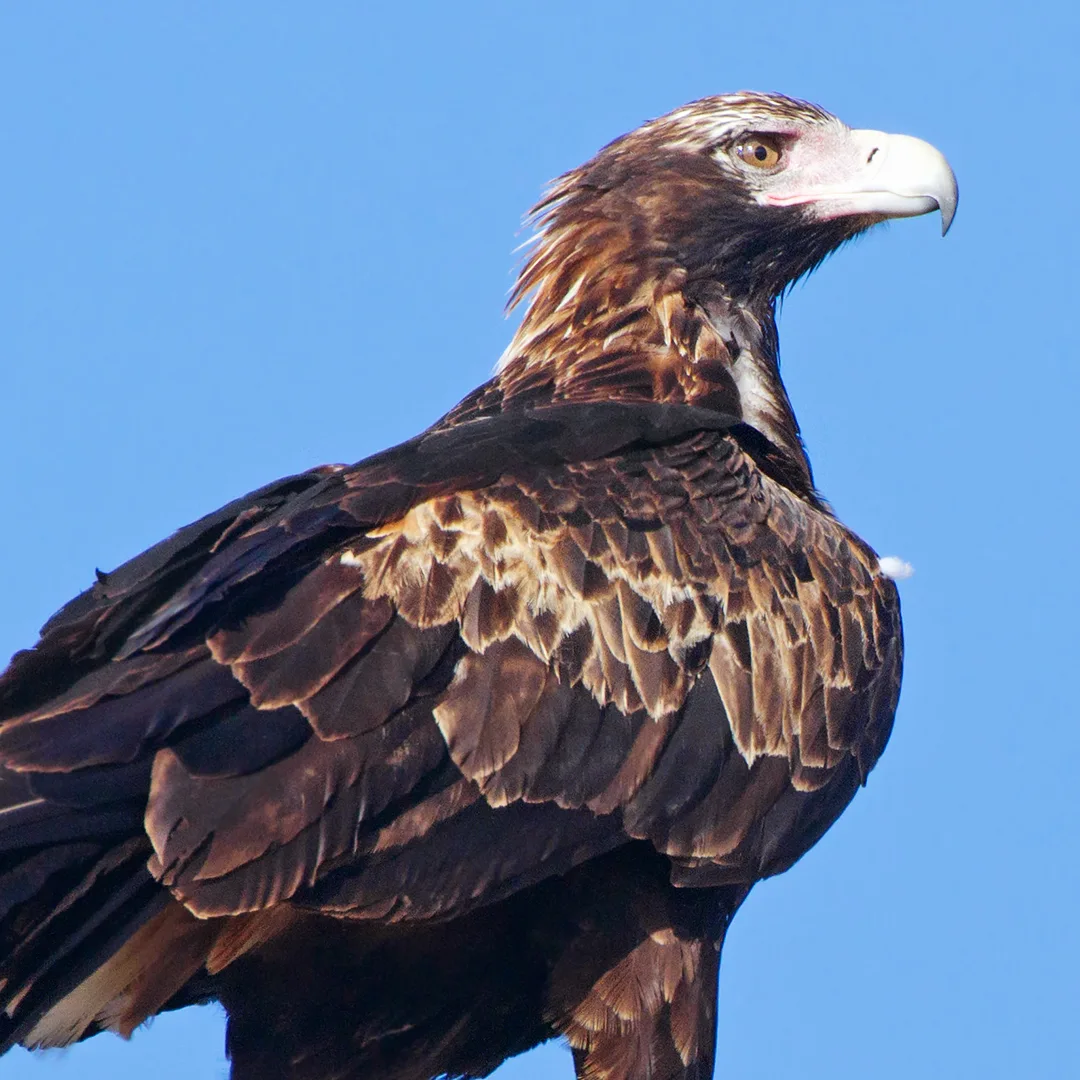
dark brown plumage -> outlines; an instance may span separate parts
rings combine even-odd
[[[956,205],[931,148],[885,136],[864,162],[866,139],[816,108],[773,95],[735,95],[698,102],[626,136],[556,183],[537,211],[541,238],[514,295],[532,299],[497,375],[419,438],[351,467],[326,467],[267,486],[196,523],[99,581],[55,616],[0,680],[0,1030],[2,1044],[63,1045],[105,1028],[127,1032],[160,1010],[217,997],[229,1012],[228,1044],[236,1080],[406,1080],[487,1073],[508,1056],[560,1033],[571,1041],[579,1077],[652,1080],[711,1077],[719,952],[727,924],[755,881],[790,867],[838,817],[885,748],[899,691],[902,646],[897,592],[871,549],[839,524],[817,494],[777,367],[774,300],[839,244],[882,218]]]

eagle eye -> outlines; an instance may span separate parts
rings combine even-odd
[[[751,135],[742,139],[734,145],[733,152],[737,158],[745,164],[755,169],[765,170],[773,168],[779,164],[783,155],[783,149],[778,141],[768,136],[758,135]]]

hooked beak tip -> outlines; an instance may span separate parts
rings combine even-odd
[[[945,238],[951,227],[955,217],[957,206],[958,198],[955,193],[953,198],[943,203],[939,201],[939,208],[941,215],[941,235]]]
[[[958,200],[958,188],[954,172],[941,152],[925,141],[904,135],[888,135],[882,139],[887,149],[878,179],[887,185],[891,191],[900,196],[925,197],[941,212],[942,237],[947,234],[955,217]]]

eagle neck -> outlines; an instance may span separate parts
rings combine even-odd
[[[501,403],[623,401],[691,404],[742,418],[750,442],[768,457],[770,471],[802,495],[814,492],[811,470],[779,371],[774,288],[747,280],[743,249],[717,238],[697,255],[689,242],[700,232],[700,216],[674,228],[668,214],[649,214],[649,201],[616,188],[600,193],[571,178],[553,193],[553,204],[541,215],[539,237],[511,295],[511,305],[527,302],[523,321],[503,357],[485,401],[495,395]],[[701,185],[676,196],[687,177],[672,171],[656,189],[675,208],[692,205]]]
[[[795,414],[781,376],[779,362],[779,342],[775,317],[775,299],[762,303],[735,300],[716,284],[699,294],[698,302],[713,330],[724,344],[730,360],[730,372],[738,392],[741,415],[745,423],[766,439],[777,454],[785,460],[796,487],[809,492],[813,491],[812,471]]]
[[[638,401],[686,403],[741,417],[747,446],[765,469],[799,494],[814,497],[812,471],[789,398],[780,376],[774,300],[758,303],[732,295],[715,280],[690,281],[680,268],[667,266],[665,274],[642,275],[640,267],[608,266],[599,283],[580,276],[554,290],[541,281],[519,329],[501,361],[495,381],[501,401]],[[614,305],[612,294],[622,290],[628,300]]]

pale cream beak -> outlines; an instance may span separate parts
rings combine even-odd
[[[824,220],[844,216],[865,214],[885,218],[917,216],[940,209],[942,220],[942,236],[948,231],[954,217],[958,200],[958,190],[954,173],[942,153],[929,143],[913,137],[863,129],[848,131],[844,157],[851,164],[840,171],[845,175],[787,193],[779,192],[762,194],[761,201],[773,205],[813,204],[817,215]]]

